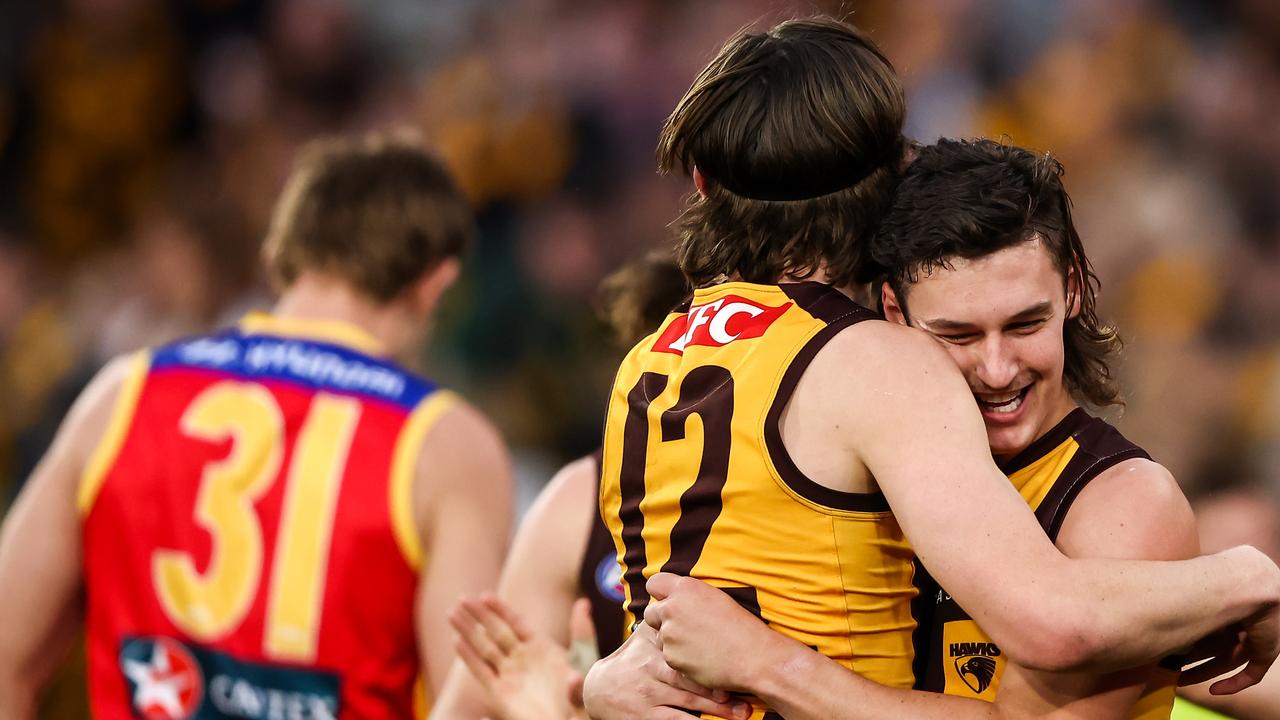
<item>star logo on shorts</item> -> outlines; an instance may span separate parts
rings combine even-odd
[[[149,720],[183,720],[194,715],[200,704],[203,691],[203,677],[195,658],[179,643],[166,637],[130,640],[121,652],[121,668],[130,685],[134,710],[140,716]]]

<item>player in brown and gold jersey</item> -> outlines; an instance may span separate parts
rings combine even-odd
[[[689,171],[698,190],[680,224],[678,258],[696,290],[691,305],[634,348],[619,370],[605,428],[601,506],[623,565],[628,611],[646,620],[619,653],[597,665],[587,679],[586,706],[595,718],[662,716],[663,698],[627,696],[626,661],[637,646],[666,644],[662,596],[698,577],[724,589],[780,632],[850,668],[903,689],[913,684],[912,549],[1014,661],[1042,670],[1102,669],[1149,663],[1228,623],[1252,617],[1254,664],[1226,689],[1254,683],[1275,657],[1276,567],[1255,551],[1172,563],[1067,558],[1055,548],[990,456],[984,426],[962,374],[928,335],[882,320],[850,299],[867,235],[888,205],[904,154],[902,89],[887,60],[864,35],[843,23],[820,19],[786,22],[767,32],[738,35],[704,70],[665,125],[658,155],[663,169]],[[1256,576],[1264,585],[1244,590]]]
[[[1118,344],[1115,331],[1098,321],[1094,308],[1097,283],[1072,222],[1060,164],[1051,157],[987,140],[945,141],[920,149],[870,247],[876,263],[888,276],[882,292],[885,315],[892,321],[921,328],[940,343],[964,375],[983,417],[991,452],[1050,538],[1067,556],[1158,559],[1188,558],[1199,552],[1195,522],[1186,500],[1170,473],[1103,420],[1090,416],[1080,404],[1102,407],[1118,402],[1107,360]],[[1169,718],[1181,659],[1108,673],[1047,673],[1014,663],[945,589],[921,581],[924,604],[933,608],[920,634],[917,688],[996,704],[961,702],[862,684],[823,683],[805,699],[772,696],[777,686],[757,678],[744,683],[787,709],[790,719],[821,718],[862,719],[897,715],[922,718]],[[681,654],[681,649],[716,645],[687,622],[696,603],[666,609],[666,640],[683,633],[682,642],[666,644],[667,655],[686,671],[751,673],[749,665],[715,661],[721,668],[694,668],[711,654]],[[794,644],[763,641],[759,624],[723,599],[710,605],[730,613],[701,612],[698,625],[770,662],[768,648]],[[807,650],[809,662],[836,668]]]
[[[1060,166],[1052,157],[987,140],[943,141],[919,151],[872,246],[876,261],[889,271],[882,300],[888,319],[922,328],[940,342],[965,375],[985,422],[991,451],[1050,539],[1068,556],[1173,559],[1195,556],[1199,549],[1194,518],[1181,491],[1169,472],[1105,421],[1091,416],[1079,405],[1102,407],[1118,403],[1108,361],[1119,344],[1115,331],[1098,320],[1094,307],[1097,284],[1072,220]],[[1055,674],[1034,672],[1011,662],[943,587],[927,591],[935,611],[927,633],[926,658],[918,688],[1000,703],[1002,712],[1015,716],[1169,718],[1180,660],[1109,674]]]

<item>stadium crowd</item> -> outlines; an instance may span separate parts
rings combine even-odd
[[[351,0],[65,0],[0,6],[0,397],[0,493],[11,499],[84,382],[107,359],[124,351],[223,325],[270,298],[255,253],[296,147],[315,134],[399,125],[419,130],[448,162],[477,208],[482,233],[421,363],[496,419],[516,455],[523,495],[530,498],[554,467],[595,447],[618,349],[608,343],[592,304],[599,278],[624,260],[665,242],[686,186],[654,172],[653,148],[659,124],[713,46],[739,26],[815,11],[846,13],[884,47],[909,86],[909,134],[926,143],[940,136],[1005,136],[1020,145],[1051,151],[1064,162],[1080,230],[1103,283],[1102,314],[1117,323],[1128,344],[1121,371],[1128,404],[1116,422],[1186,483],[1205,523],[1205,550],[1251,541],[1280,558],[1280,281],[1280,131],[1280,6],[1267,0],[939,0],[932,2],[469,0],[355,2]]]

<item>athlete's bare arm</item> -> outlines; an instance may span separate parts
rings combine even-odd
[[[510,606],[517,610],[527,626],[566,647],[569,641],[569,621],[573,604],[577,597],[577,573],[583,559],[592,519],[597,507],[597,464],[593,458],[582,458],[567,465],[558,472],[525,515],[503,568],[498,595]],[[484,691],[461,663],[456,663],[433,710],[435,717],[463,720],[479,720],[494,711],[486,705]]]
[[[430,697],[438,696],[455,656],[452,635],[447,619],[450,608],[462,597],[494,589],[510,535],[512,512],[512,481],[510,460],[503,441],[491,423],[470,406],[460,402],[444,414],[422,442],[413,501],[421,542],[423,563],[417,598],[417,627],[419,651]]]
[[[53,443],[36,468],[9,513],[0,532],[0,607],[6,620],[0,623],[0,719],[15,720],[34,717],[38,696],[72,642],[81,621],[79,597],[82,585],[80,527],[76,497],[87,460],[106,429],[128,367],[128,359],[119,359],[106,366],[79,397],[60,427]]]
[[[1223,689],[1238,690],[1260,679],[1280,651],[1276,625],[1280,618],[1280,570],[1256,549],[1242,548],[1191,560],[1155,563],[1105,559],[1068,559],[1052,545],[1021,497],[991,460],[984,426],[965,381],[937,342],[910,328],[866,321],[845,330],[820,351],[800,382],[787,415],[796,415],[796,401],[807,403],[803,413],[825,413],[823,426],[840,429],[827,448],[844,446],[879,485],[922,562],[1012,659],[1026,667],[1052,671],[1120,669],[1156,661],[1233,622],[1244,622],[1251,630],[1250,665]],[[791,451],[797,464],[821,483],[821,456]],[[785,417],[782,432],[788,448],[793,448]],[[801,416],[799,426],[813,425]]]
[[[956,720],[974,718],[1043,718],[1052,720],[1126,718],[1149,684],[1154,665],[1107,674],[1045,673],[1010,664],[1005,668],[997,703],[882,686],[855,675],[817,653],[773,632],[723,594],[696,580],[665,575],[650,580],[656,601],[647,616],[661,627],[661,650],[655,645],[630,647],[632,663],[664,653],[665,659],[697,681],[756,695],[792,720],[871,720],[886,717]],[[1058,546],[1069,556],[1165,559],[1193,556],[1199,551],[1194,518],[1176,482],[1163,467],[1146,460],[1131,460],[1107,470],[1086,487],[1074,503],[1059,534]],[[642,667],[600,668],[608,674],[624,670],[633,677],[650,672]]]
[[[834,671],[838,667],[804,648],[808,658],[797,657],[794,644],[787,643],[788,650],[775,661],[784,666],[819,664],[835,685],[823,685],[823,698],[787,680],[772,686],[762,663],[757,680],[748,680],[749,691],[761,694],[779,711],[796,720],[817,719],[860,720],[892,716],[954,720],[973,718],[1044,718],[1054,720],[1080,718],[1124,720],[1141,697],[1152,677],[1154,664],[1108,674],[1054,673],[1030,670],[1014,663],[1006,666],[996,703],[881,687],[847,673],[841,682]],[[1122,558],[1166,560],[1194,557],[1199,551],[1194,517],[1175,480],[1162,466],[1147,460],[1130,460],[1106,470],[1085,487],[1068,512],[1058,538],[1058,547],[1069,557]],[[759,623],[745,613],[737,618],[741,622]],[[664,645],[668,654],[679,648]]]
[[[1058,535],[1057,546],[1069,557],[1175,560],[1198,556],[1199,541],[1193,512],[1175,480],[1163,466],[1148,460],[1135,459],[1112,466],[1088,484],[1073,503]],[[1012,663],[1006,668],[999,690],[999,705],[1016,716],[1047,717],[1125,718],[1135,703],[1141,698],[1156,667],[1151,665],[1104,675],[1073,673],[1055,674],[1033,671]]]

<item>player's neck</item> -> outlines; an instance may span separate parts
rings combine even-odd
[[[1056,427],[1066,417],[1080,406],[1064,386],[1061,391],[1048,398],[1048,411],[1045,415],[1033,441],[1038,440],[1046,435]]]
[[[379,304],[357,292],[343,281],[318,274],[304,273],[283,292],[272,312],[275,316],[294,320],[341,323],[359,328],[378,342],[387,353],[397,354],[406,341],[406,328],[411,322],[402,310],[394,305]]]
[[[818,268],[811,274],[805,277],[801,277],[791,274],[785,274],[777,281],[780,283],[803,282],[816,282],[832,286],[836,290],[855,300],[859,299],[853,288],[833,283],[831,277],[824,264],[819,264]]]

